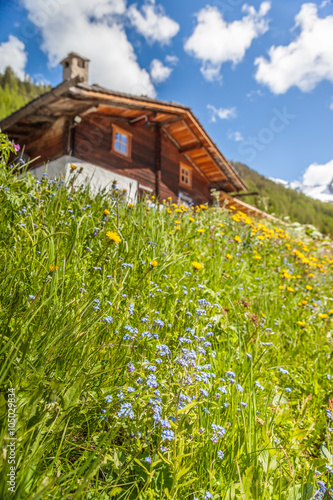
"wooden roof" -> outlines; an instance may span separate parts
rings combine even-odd
[[[220,204],[223,208],[231,209],[231,207],[248,215],[254,217],[262,218],[270,220],[274,222],[284,223],[281,220],[243,201],[229,195],[225,192],[221,191],[219,196]]]
[[[228,162],[194,115],[190,108],[176,103],[161,101],[142,96],[136,96],[109,90],[99,86],[80,83],[80,79],[76,76],[73,80],[64,82],[11,115],[0,122],[0,129],[4,131],[13,139],[19,142],[24,140],[26,143],[40,134],[62,115],[71,118],[77,115],[85,115],[93,112],[103,116],[126,121],[133,125],[138,125],[148,122],[152,124],[160,124],[162,130],[176,146],[194,168],[200,171],[206,179],[209,186],[226,191],[234,191],[238,192],[247,188],[239,175]]]

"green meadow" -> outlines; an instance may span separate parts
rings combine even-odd
[[[252,219],[237,211],[205,206],[190,208],[173,204],[171,200],[144,199],[132,206],[114,184],[111,190],[92,195],[88,186],[73,187],[82,174],[74,167],[67,183],[62,179],[52,179],[46,174],[40,182],[30,175],[17,175],[21,167],[8,163],[12,146],[2,134],[0,176],[0,343],[1,499],[142,500],[154,499],[303,500],[332,498],[333,468],[332,445],[333,420],[332,379],[333,258],[331,242],[285,225]],[[15,413],[15,430],[9,416]]]

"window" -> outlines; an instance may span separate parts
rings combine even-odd
[[[113,126],[112,151],[116,153],[127,158],[131,158],[131,138],[132,138],[131,134],[124,130],[116,126]]]
[[[190,188],[192,187],[192,170],[190,167],[183,165],[185,164],[180,164],[180,184],[183,186]]]

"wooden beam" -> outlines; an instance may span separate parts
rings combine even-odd
[[[193,150],[198,150],[202,149],[203,146],[201,142],[197,143],[186,146],[180,148],[180,153],[183,154],[189,152]]]
[[[134,118],[130,119],[129,124],[132,125],[139,126],[137,125],[142,125],[151,121],[156,117],[156,112],[152,112],[154,113],[147,114]]]
[[[161,126],[160,124],[156,124],[155,129],[155,194],[158,201],[160,194],[161,170]]]
[[[53,123],[57,118],[51,115],[41,114],[30,114],[27,118],[33,123],[48,122]]]

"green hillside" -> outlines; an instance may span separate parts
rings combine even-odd
[[[11,114],[25,105],[32,100],[38,97],[50,89],[50,86],[43,85],[34,83],[31,78],[27,77],[26,81],[21,81],[15,74],[11,68],[7,67],[3,74],[0,73],[0,120]]]
[[[319,231],[325,234],[333,234],[333,204],[325,203],[313,199],[292,189],[287,188],[272,181],[243,164],[239,162],[231,162],[247,185],[250,191],[260,192],[258,196],[251,196],[242,198],[242,200],[280,218],[289,217],[291,221],[294,221],[315,226]]]

